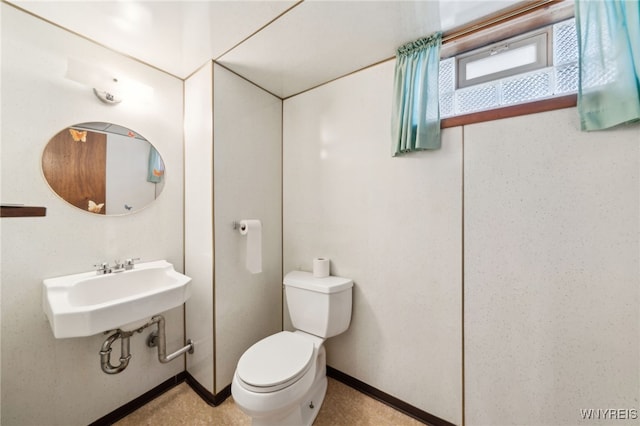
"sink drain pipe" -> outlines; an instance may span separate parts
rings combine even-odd
[[[185,353],[194,354],[194,342],[190,339],[187,340],[187,345],[180,349],[169,355],[166,355],[165,319],[160,314],[151,318],[151,323],[157,323],[158,326],[157,331],[151,333],[147,339],[147,346],[152,347],[158,347],[158,360],[162,363],[167,363]]]
[[[128,365],[131,358],[130,349],[130,338],[135,332],[142,333],[144,329],[157,323],[157,331],[152,332],[147,339],[147,346],[152,347],[158,347],[158,360],[162,363],[167,363],[185,353],[194,353],[194,344],[191,339],[187,340],[187,345],[171,354],[167,356],[166,351],[165,320],[162,315],[155,315],[148,323],[133,331],[125,331],[118,329],[103,342],[100,352],[101,370],[107,374],[117,374],[123,371]],[[120,364],[114,367],[110,361],[112,349],[111,347],[117,339],[121,339],[121,354],[119,359]]]
[[[122,331],[122,330],[118,330],[103,342],[100,352],[101,365],[102,371],[108,374],[117,374],[124,370],[128,365],[131,358],[129,340],[132,332],[128,333]],[[121,349],[120,364],[116,366],[111,365],[110,358],[112,349],[111,346],[119,337],[121,340]]]

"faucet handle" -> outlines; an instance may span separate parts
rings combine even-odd
[[[108,263],[104,262],[98,264],[94,264],[93,266],[99,268],[95,271],[99,274],[106,274],[110,272],[110,268]]]
[[[133,269],[135,262],[140,260],[140,258],[129,258],[125,260],[124,264],[124,268],[128,270]]]

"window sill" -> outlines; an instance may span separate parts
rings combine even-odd
[[[447,118],[441,119],[441,128],[447,128],[460,126],[512,117],[573,107],[577,106],[577,94],[572,94],[564,96],[500,108]]]

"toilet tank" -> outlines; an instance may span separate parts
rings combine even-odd
[[[289,273],[284,277],[284,281],[287,304],[293,326],[297,329],[324,338],[328,338],[342,333],[349,327],[352,308],[352,291],[353,283],[351,279],[333,276],[322,278],[315,278],[311,272],[295,271]]]

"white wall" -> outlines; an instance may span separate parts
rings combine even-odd
[[[188,359],[188,370],[210,393],[217,394],[230,384],[239,358],[246,349],[260,339],[281,330],[282,287],[281,143],[282,101],[218,65],[208,64],[186,82],[186,158],[187,176],[186,259],[187,273],[198,277],[196,295],[187,304],[187,335],[201,343],[205,350]],[[263,273],[252,274],[245,269],[246,239],[231,224],[242,219],[259,219],[262,223]]]
[[[282,139],[282,101],[216,64],[214,68],[214,195],[215,217],[215,319],[216,346],[216,393],[230,384],[239,358],[245,350],[258,340],[281,330],[282,295],[282,165],[281,143]],[[262,273],[252,274],[245,268],[246,252],[246,239],[231,224],[242,219],[259,219],[262,224]]]
[[[465,424],[470,425],[573,425],[581,423],[580,409],[638,409],[640,310],[640,151],[640,127],[636,125],[604,132],[580,133],[575,108],[444,130],[442,151],[390,158],[389,122],[394,62],[384,63],[284,101],[284,269],[310,269],[313,256],[331,257],[333,273],[355,279],[352,328],[327,342],[329,365],[426,411],[460,425],[462,418],[461,355],[462,257],[462,225],[464,229]],[[464,208],[462,204],[463,156],[464,160]],[[589,425],[611,422],[590,420]]]
[[[213,236],[213,127],[212,70],[213,64],[210,62],[185,81],[185,273],[192,278],[192,297],[186,302],[186,335],[195,342],[196,350],[192,356],[187,357],[187,371],[203,386],[210,392],[214,394],[214,341],[213,282],[214,269],[213,264],[214,253]]]
[[[640,259],[640,125],[613,130],[587,133],[580,132],[577,111],[573,108],[552,112],[465,126],[465,340],[466,418],[468,425],[573,425],[581,423],[580,409],[638,409],[640,398]],[[585,424],[611,424],[611,420],[587,420]]]
[[[461,423],[462,250],[461,246],[462,196],[462,141],[460,128],[444,130],[442,150],[391,159],[390,116],[394,63],[388,62],[286,100],[284,108],[284,270],[311,270],[312,257],[323,256],[331,259],[332,274],[351,278],[355,281],[352,322],[348,331],[327,341],[328,365],[430,413],[455,423]]]
[[[78,425],[87,424],[119,407],[183,370],[182,358],[166,365],[158,363],[156,349],[146,348],[144,334],[131,339],[132,361],[122,374],[111,376],[101,372],[98,352],[105,336],[55,340],[41,307],[41,283],[44,278],[91,270],[94,263],[132,256],[145,260],[166,259],[182,271],[182,82],[52,26],[2,3],[2,56],[1,143],[2,201],[47,207],[47,217],[2,219],[2,271],[2,425]],[[157,148],[166,162],[167,182],[162,195],[149,207],[131,216],[103,217],[72,208],[49,189],[41,170],[41,154],[48,140],[67,125],[91,121],[104,121],[126,126],[146,136]],[[117,68],[155,89],[153,103],[142,105],[134,99],[127,99],[117,106],[107,106],[96,99],[90,89],[64,78],[68,56],[108,68]],[[169,351],[181,347],[183,339],[182,307],[166,313]]]

